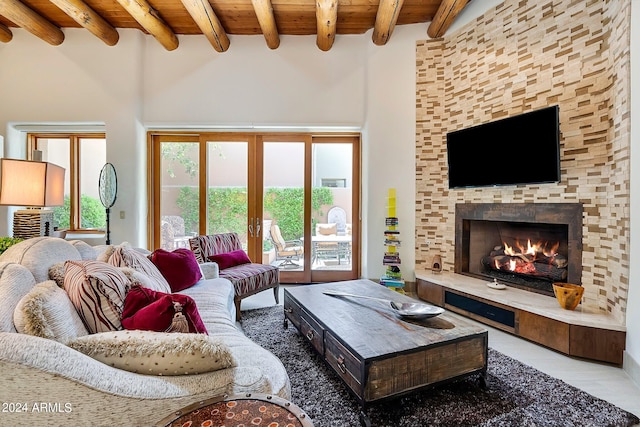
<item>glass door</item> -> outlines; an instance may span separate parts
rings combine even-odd
[[[154,199],[158,202],[153,204],[156,221],[159,226],[154,229],[155,243],[152,248],[162,248],[170,251],[176,249],[189,247],[188,239],[199,234],[200,224],[199,206],[200,202],[199,180],[200,176],[199,169],[200,162],[199,155],[199,145],[197,137],[189,137],[173,136],[161,139],[155,147],[156,156],[154,156],[157,183],[153,188]]]
[[[150,176],[152,188],[150,203],[154,217],[150,247],[170,250],[189,246],[189,238],[198,235],[234,232],[239,235],[244,248],[253,262],[275,265],[280,269],[280,283],[308,283],[357,279],[360,273],[359,152],[359,136],[341,136],[302,134],[269,134],[212,133],[185,135],[153,135],[152,140],[153,157]]]
[[[310,240],[311,244],[311,258],[310,262],[312,281],[323,282],[355,279],[359,277],[359,212],[358,196],[359,180],[358,168],[359,150],[354,138],[327,137],[313,138],[311,158],[311,208],[309,212],[311,220]]]
[[[309,243],[305,241],[305,187],[305,159],[308,145],[305,136],[293,136],[267,137],[261,138],[262,164],[262,186],[263,262],[278,266],[280,270],[280,283],[307,283],[311,280],[308,271],[308,251]]]

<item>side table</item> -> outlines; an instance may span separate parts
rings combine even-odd
[[[240,395],[223,395],[195,403],[177,411],[155,424],[156,427],[181,427],[187,425],[191,426],[224,427],[247,426],[270,427],[313,427],[313,423],[301,409],[292,403],[277,396],[247,393]]]

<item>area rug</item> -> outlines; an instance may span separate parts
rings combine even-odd
[[[632,426],[640,423],[638,417],[603,400],[594,397],[560,380],[556,379],[490,348],[488,362],[487,389],[482,389],[477,378],[472,377],[438,386],[403,397],[370,405],[365,411],[374,427],[468,426],[534,426],[538,427],[599,426]],[[338,427],[359,426],[360,405],[332,369],[327,365],[291,324],[287,330],[283,325],[284,315],[282,305],[242,312],[241,325],[247,336],[279,357],[289,374],[292,390],[292,402],[302,408],[312,419],[315,427]]]

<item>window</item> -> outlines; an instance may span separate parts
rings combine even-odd
[[[103,132],[94,134],[28,134],[28,147],[29,159],[34,160],[34,152],[41,152],[43,161],[51,162],[65,168],[65,197],[64,206],[54,207],[54,228],[71,230],[106,229],[106,212],[100,201],[98,190],[98,181],[100,172],[106,161],[106,140]]]

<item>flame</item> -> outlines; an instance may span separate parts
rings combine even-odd
[[[540,241],[536,243],[532,243],[531,239],[527,239],[526,244],[522,244],[518,239],[511,245],[503,241],[503,252],[510,259],[502,261],[494,258],[494,268],[497,270],[506,270],[523,274],[536,274],[536,268],[534,263],[543,260],[552,263],[558,254],[559,242],[552,244]]]

